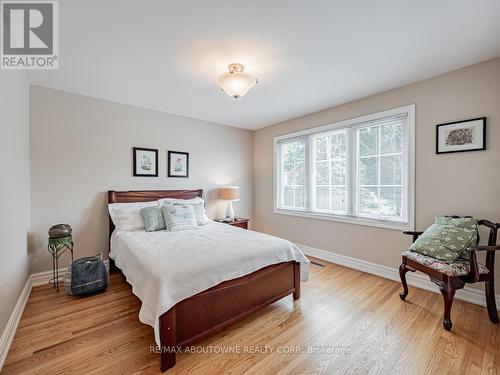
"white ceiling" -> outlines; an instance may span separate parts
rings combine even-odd
[[[255,129],[437,75],[500,55],[500,0],[340,0],[310,1],[302,0],[209,0],[172,1],[90,0],[64,0],[60,3],[60,67],[58,71],[32,71],[29,75],[32,83],[71,92],[248,129]],[[232,62],[244,63],[248,72],[259,78],[259,84],[240,100],[232,99],[218,89],[214,80]]]

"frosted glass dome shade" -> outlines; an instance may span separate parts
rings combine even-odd
[[[257,79],[251,75],[247,73],[243,72],[244,66],[240,64],[231,64],[228,66],[229,72],[225,73],[221,75],[217,78],[217,83],[220,88],[230,96],[234,98],[239,98],[243,96],[254,86],[258,83]]]

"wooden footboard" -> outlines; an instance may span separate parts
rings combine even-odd
[[[294,300],[300,298],[300,264],[296,262],[286,262],[266,267],[243,277],[227,281],[180,302],[160,317],[161,357],[161,372],[175,366],[175,347],[188,346],[244,318],[253,312],[286,296],[293,293]]]

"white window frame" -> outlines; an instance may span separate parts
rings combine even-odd
[[[396,230],[414,230],[415,226],[415,105],[413,104],[355,118],[274,137],[273,141],[274,156],[273,165],[273,213],[278,214],[295,216],[377,227]],[[312,180],[314,177],[312,171],[314,170],[312,152],[313,148],[312,141],[312,135],[335,130],[341,128],[355,128],[364,126],[368,122],[392,116],[403,115],[407,115],[407,121],[404,130],[403,164],[407,168],[403,168],[403,177],[406,187],[401,194],[407,194],[402,203],[407,205],[407,217],[405,222],[382,217],[378,218],[348,215],[317,211],[312,211],[311,206],[314,196]],[[293,209],[280,207],[279,197],[281,188],[279,179],[282,175],[277,173],[281,169],[278,143],[295,138],[302,138],[307,136],[309,140],[306,144],[306,184],[308,191],[305,209]],[[354,137],[349,137],[347,156],[348,173],[346,177],[347,181],[347,194],[351,195],[353,180],[357,176],[356,163],[356,146]],[[349,212],[353,212],[356,197],[347,200],[351,205]]]
[[[306,159],[304,162],[304,167],[305,181],[303,186],[306,191],[310,191],[310,179],[308,178],[310,165],[306,163]],[[300,140],[305,140],[305,150],[306,156],[309,152],[310,144],[305,136],[301,136],[299,137],[290,137],[286,139],[292,142]],[[293,211],[304,212],[308,209],[303,209],[295,207],[288,209]],[[281,160],[281,155],[279,154],[280,150],[275,149],[275,158],[277,153],[278,160]],[[305,196],[305,201],[307,207],[309,203],[310,194]],[[283,173],[282,166],[280,162],[277,167],[280,171],[280,177]],[[282,204],[274,200],[275,204],[274,204],[276,208]],[[279,199],[279,194],[276,194],[276,199]],[[295,202],[295,190],[294,192],[294,204]],[[276,162],[275,165],[276,167]]]
[[[312,207],[316,205],[316,189],[310,189],[309,195],[310,210],[316,213],[328,215],[337,215],[346,216],[340,211],[334,211],[330,210],[320,209],[316,207]],[[316,177],[316,165],[314,158],[310,157],[310,168],[312,175],[308,184],[308,187],[311,188],[312,182]],[[315,132],[310,134],[311,138],[309,144],[310,156],[315,154],[316,150],[316,146],[314,140],[314,136],[319,133]],[[350,184],[350,175],[347,173],[345,177],[346,182],[345,180],[346,198],[347,196],[346,205],[349,200],[349,197],[351,193],[349,188]],[[346,146],[347,150],[346,161],[347,167],[349,166],[350,158],[349,154],[351,145],[347,142]],[[330,136],[335,133],[336,129],[332,129],[325,132],[320,132],[324,136]],[[329,175],[329,183],[328,187],[334,186],[331,183],[331,175]],[[331,193],[329,190],[329,202],[331,199]],[[331,159],[328,161],[331,162]],[[328,149],[327,152],[328,155]]]

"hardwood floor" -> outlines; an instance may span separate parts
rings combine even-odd
[[[177,365],[166,374],[392,374],[500,374],[500,327],[489,322],[486,308],[455,300],[452,312],[453,332],[442,329],[442,296],[411,287],[406,303],[399,299],[401,284],[321,261],[316,262],[326,265],[322,268],[312,266],[309,282],[302,284],[302,298],[293,304],[291,296],[265,308],[233,326],[203,341],[188,353],[177,354]],[[130,286],[119,275],[113,274],[107,292],[85,298],[75,298],[55,291],[48,286],[33,289],[2,372],[6,374],[159,374],[159,354],[150,353],[150,346],[154,344],[153,329],[138,322],[139,299],[132,295]],[[317,353],[309,353],[307,349],[314,349]]]

